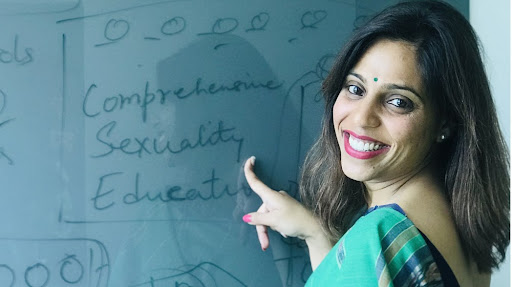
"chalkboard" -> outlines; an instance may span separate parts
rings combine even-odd
[[[312,271],[303,241],[271,234],[271,249],[261,252],[254,229],[241,221],[243,215],[256,209],[261,202],[247,186],[240,167],[251,154],[257,156],[257,172],[272,188],[285,190],[297,197],[297,180],[300,164],[319,131],[323,105],[319,88],[337,52],[349,34],[369,16],[383,7],[383,1],[240,1],[70,0],[38,1],[0,1],[0,175],[2,182],[0,254],[0,286],[302,286]],[[468,3],[453,2],[467,16]]]

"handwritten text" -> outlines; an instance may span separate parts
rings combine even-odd
[[[98,130],[96,134],[96,139],[107,149],[103,152],[92,156],[94,158],[105,157],[117,151],[127,155],[136,155],[140,158],[145,155],[179,154],[188,150],[192,150],[209,146],[215,146],[219,144],[232,142],[236,144],[236,161],[240,163],[241,150],[244,142],[244,138],[235,135],[236,127],[225,127],[224,122],[220,120],[215,126],[210,123],[198,125],[196,137],[192,139],[188,138],[178,138],[172,141],[163,137],[154,138],[150,137],[130,137],[119,140],[114,140],[111,137],[117,125],[117,121],[111,121]]]
[[[162,89],[151,90],[149,82],[145,82],[144,92],[132,92],[127,95],[122,93],[117,93],[113,96],[108,96],[104,98],[100,98],[100,106],[89,104],[91,97],[98,96],[96,92],[92,92],[99,87],[95,84],[91,84],[87,90],[83,101],[82,108],[83,113],[88,117],[96,117],[103,113],[111,113],[117,110],[122,110],[127,106],[132,105],[136,105],[140,107],[142,121],[146,122],[149,106],[154,103],[162,105],[166,104],[169,98],[173,97],[179,100],[183,100],[193,96],[212,96],[220,92],[240,93],[244,91],[261,89],[266,90],[274,90],[279,88],[284,84],[274,82],[274,80],[267,80],[262,82],[250,80],[235,80],[224,83],[219,83],[211,82],[204,85],[203,80],[199,76],[192,87],[177,87],[173,89],[162,90]]]
[[[113,180],[123,178],[124,172],[114,172],[103,175],[99,178],[97,188],[95,194],[91,199],[96,210],[105,210],[115,206],[116,204],[131,205],[143,202],[155,202],[162,203],[177,202],[201,200],[205,201],[216,200],[226,197],[233,197],[241,192],[247,196],[251,195],[252,191],[245,185],[235,188],[224,182],[223,179],[217,176],[215,169],[212,169],[210,176],[201,182],[199,187],[188,187],[181,184],[174,184],[159,191],[142,191],[140,186],[141,184],[140,174],[136,172],[134,180],[134,191],[124,191],[114,188]]]

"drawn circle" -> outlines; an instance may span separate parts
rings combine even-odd
[[[309,11],[303,14],[301,19],[302,25],[303,23],[303,28],[316,28],[316,26],[315,25],[323,21],[327,16],[327,12],[324,10],[319,10],[315,11]]]
[[[15,283],[15,273],[13,269],[9,266],[5,264],[0,264],[0,286],[6,286],[13,287]],[[10,277],[10,279],[6,279],[9,277]],[[3,271],[1,270],[5,270],[5,272]],[[4,274],[7,273],[9,274]],[[9,282],[11,283],[6,283]]]
[[[265,12],[262,12],[252,18],[251,23],[251,30],[263,30],[266,26],[267,25],[270,18],[269,14]]]
[[[0,88],[0,115],[3,112],[6,106],[6,100],[7,96]]]
[[[76,255],[69,255],[61,261],[60,275],[63,281],[70,284],[75,284],[81,281],[83,277],[84,273],[84,269],[82,264],[76,257]]]
[[[121,20],[111,19],[107,24],[105,27],[104,36],[107,39],[111,41],[116,41],[123,38],[128,32],[130,28],[130,26],[128,22],[124,20]]]
[[[212,27],[212,33],[217,34],[223,34],[231,32],[237,28],[238,26],[238,21],[234,18],[218,18]]]
[[[43,264],[42,263],[38,263],[34,265],[27,268],[24,275],[26,285],[30,287],[43,287],[47,285],[49,281],[50,277],[50,272],[48,268]]]
[[[179,33],[183,31],[186,27],[186,20],[182,17],[175,17],[171,19],[170,19],[163,24],[161,28],[161,32],[166,35],[174,35]]]

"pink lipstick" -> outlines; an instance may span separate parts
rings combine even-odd
[[[348,130],[343,130],[344,143],[344,147],[346,152],[351,156],[358,159],[370,159],[375,157],[388,151],[390,146],[376,140],[370,137],[358,135],[353,132]]]

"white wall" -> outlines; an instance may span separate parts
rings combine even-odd
[[[501,126],[510,147],[510,84],[511,80],[510,73],[510,0],[498,0],[494,1],[482,0],[470,0],[470,21],[481,41],[484,49],[484,59],[493,94],[495,99]],[[510,248],[507,257],[500,270],[494,273],[491,280],[491,287],[510,286]]]

